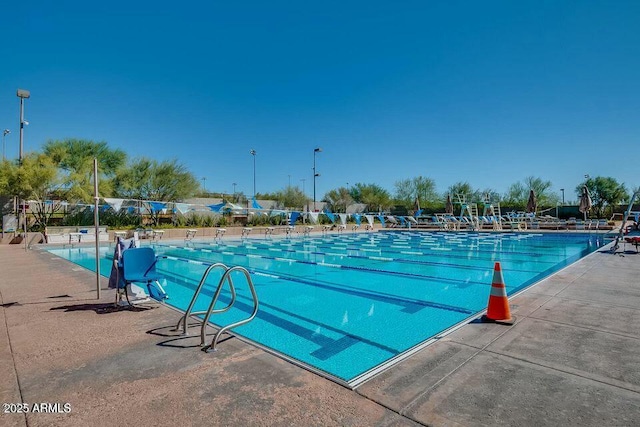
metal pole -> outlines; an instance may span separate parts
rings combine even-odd
[[[26,252],[28,248],[27,245],[27,236],[28,238],[27,229],[27,224],[26,205],[26,200],[22,200],[23,208],[23,212],[24,220],[23,224],[24,234],[24,249]]]
[[[22,166],[23,156],[23,143],[24,121],[24,99],[30,97],[30,93],[28,90],[18,89],[16,94],[20,99],[20,117],[19,140],[19,165]],[[22,207],[23,213],[24,227],[24,246],[25,252],[27,249],[27,224],[26,205],[24,200],[20,200]]]
[[[95,236],[95,243],[96,265],[96,283],[97,299],[99,300],[101,296],[100,293],[100,262],[99,239],[99,207],[98,184],[98,162],[97,158],[94,158],[94,214]]]
[[[24,98],[20,96],[20,118],[19,139],[19,158],[20,164],[22,163],[23,155],[23,149],[24,115]]]
[[[250,153],[253,157],[253,198],[255,201],[256,193],[256,150],[251,148]]]
[[[314,204],[313,209],[315,213],[316,210],[316,177],[320,175],[316,172],[316,153],[320,152],[323,150],[319,147],[314,149],[314,167],[313,165],[314,179],[313,183],[314,185]]]
[[[20,117],[19,140],[19,165],[22,166],[23,158],[23,145],[24,123],[24,98],[20,96]],[[27,232],[27,222],[26,205],[25,200],[21,199],[22,212],[23,216],[24,243],[24,250],[27,251],[27,241],[28,237]]]

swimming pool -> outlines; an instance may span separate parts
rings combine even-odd
[[[185,310],[207,265],[215,262],[243,266],[251,272],[260,302],[260,311],[252,322],[236,328],[231,332],[346,385],[354,387],[391,362],[397,360],[458,324],[475,317],[487,307],[495,260],[501,262],[508,294],[512,295],[603,246],[602,235],[569,233],[454,233],[394,231],[388,232],[332,235],[289,239],[251,239],[242,241],[204,242],[185,245],[168,243],[155,245],[156,253],[170,257],[159,261],[157,268],[166,278],[164,287],[170,297],[166,304]],[[210,318],[216,325],[225,325],[247,316],[252,309],[250,291],[238,280],[238,300],[231,311]],[[51,249],[50,252],[93,270],[95,262],[95,248]],[[222,273],[211,274],[194,310],[206,310]],[[110,270],[109,248],[101,249],[101,271],[106,275]],[[222,294],[221,304],[228,301],[229,294]]]

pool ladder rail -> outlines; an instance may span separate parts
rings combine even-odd
[[[177,323],[175,330],[179,330],[182,324],[183,335],[188,335],[188,317],[204,315],[201,327],[201,345],[204,351],[215,351],[218,342],[222,334],[226,331],[249,322],[256,316],[259,308],[259,304],[254,285],[249,272],[246,268],[239,266],[229,267],[222,263],[215,263],[208,266],[203,275],[188,307],[184,314]],[[253,310],[249,317],[219,328],[212,341],[209,346],[205,346],[206,336],[206,329],[211,315],[223,313],[231,309],[236,301],[236,293],[231,274],[233,271],[239,271],[243,273],[246,279],[252,295],[253,303]],[[210,272],[215,269],[223,269],[224,273],[218,283],[217,287],[207,311],[193,312],[193,308],[198,297]],[[225,283],[228,283],[231,295],[231,299],[228,305],[222,308],[214,309]]]

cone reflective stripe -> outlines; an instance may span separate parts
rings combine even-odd
[[[513,321],[510,311],[505,285],[500,263],[496,262],[494,266],[494,272],[488,304],[487,312],[485,316],[483,316],[483,320],[504,323],[512,323]]]

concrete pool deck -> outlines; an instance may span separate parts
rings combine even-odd
[[[510,300],[517,322],[512,327],[471,322],[351,391],[235,338],[223,338],[216,353],[199,351],[199,336],[181,337],[172,330],[180,315],[172,310],[154,303],[148,309],[113,310],[114,295],[103,278],[102,300],[95,300],[95,274],[40,250],[25,251],[17,245],[0,245],[0,426],[173,425],[257,425],[439,426],[516,425],[634,426],[640,424],[640,256],[630,244],[624,254],[594,253]],[[25,403],[30,413],[16,413],[18,403]]]

